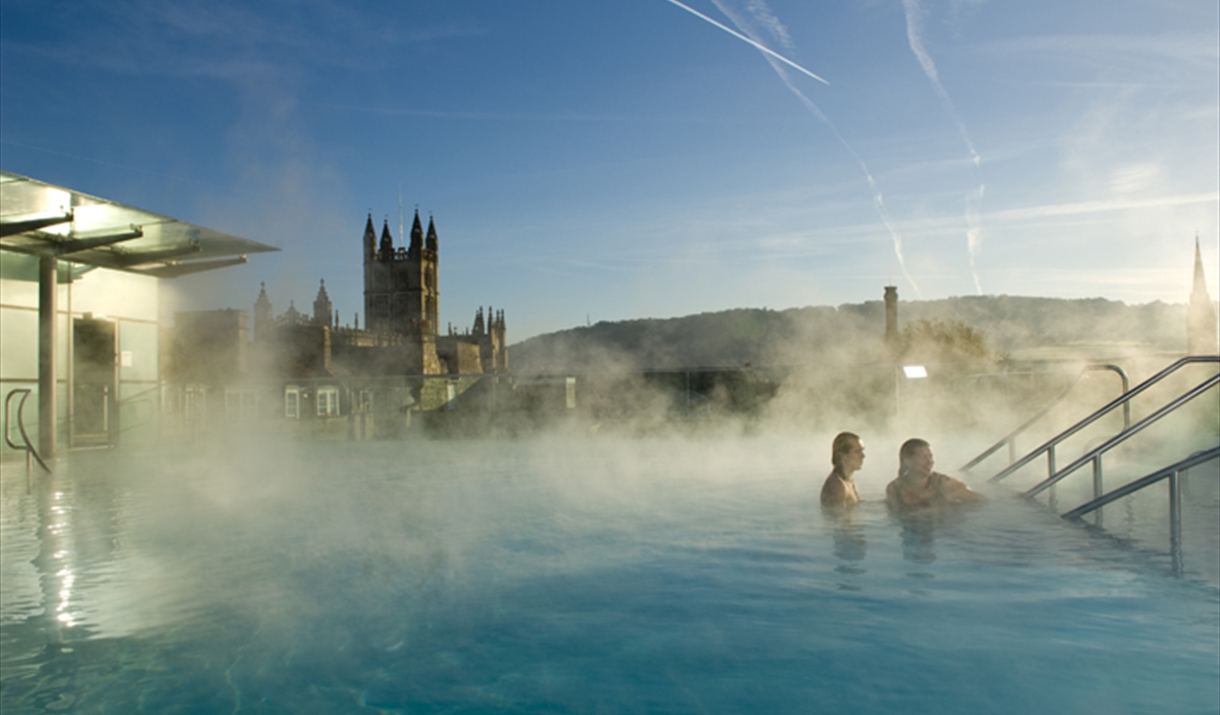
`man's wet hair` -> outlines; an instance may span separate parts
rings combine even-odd
[[[900,449],[900,462],[912,457],[918,449],[925,447],[930,448],[930,444],[925,440],[917,438],[912,438],[903,443]]]

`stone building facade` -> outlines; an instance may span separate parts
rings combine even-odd
[[[310,316],[299,312],[292,301],[286,313],[276,317],[264,284],[254,305],[254,341],[273,372],[332,374],[337,365],[340,372],[353,375],[460,375],[505,373],[508,369],[505,311],[478,308],[471,328],[456,332],[451,326],[446,334],[439,334],[439,241],[435,223],[430,217],[426,232],[416,211],[407,246],[396,246],[387,221],[378,237],[370,214],[362,236],[365,322],[362,330],[358,315],[353,326],[342,326],[322,280]]]

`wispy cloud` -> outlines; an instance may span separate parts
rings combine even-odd
[[[980,157],[947,91],[940,80],[936,65],[924,45],[922,35],[923,12],[918,0],[903,0],[907,29],[908,43],[937,95],[956,125],[977,170],[981,163]],[[985,193],[985,186],[980,175],[978,190],[967,197],[965,215],[967,226],[967,251],[972,277],[978,294],[982,295],[983,291],[977,267],[977,258],[982,248],[983,232],[980,217],[980,206]]]
[[[1114,60],[1124,60],[1123,64],[1132,63],[1143,63],[1150,58],[1160,57],[1212,68],[1220,57],[1220,47],[1215,43],[1215,32],[1202,32],[1197,34],[1177,33],[1164,33],[1153,36],[1143,35],[1101,34],[1080,35],[1076,34],[1025,36],[992,41],[979,46],[980,50],[993,53],[1013,53],[1043,57],[1052,53],[1099,60],[1109,64]]]
[[[826,114],[798,87],[780,64],[776,62],[772,52],[763,54],[779,77],[793,94],[799,99],[809,112],[823,123],[837,140],[858,164],[868,184],[876,213],[890,235],[896,259],[905,278],[916,294],[922,297],[922,293],[918,285],[907,269],[903,246],[903,236],[896,230],[894,222],[885,204],[883,195],[865,161],[849,144]],[[751,0],[747,8],[754,22],[748,21],[737,13],[722,0],[712,0],[719,9],[747,34],[755,37],[759,36],[759,28],[753,23],[758,22],[770,32],[779,32],[786,38],[788,32],[762,0]],[[751,40],[751,44],[760,45],[756,40]]]
[[[757,25],[767,32],[781,45],[791,51],[796,49],[787,28],[773,13],[763,0],[749,0],[746,7],[747,12],[752,16]]]
[[[1144,198],[1122,197],[1053,204],[1042,204],[990,211],[980,216],[993,226],[1018,226],[1047,219],[1093,216],[1135,210],[1213,204],[1220,205],[1220,191],[1166,195]],[[900,224],[904,232],[915,234],[940,234],[961,224],[960,218],[949,216],[930,216],[922,218],[904,219]],[[867,223],[826,227],[821,230],[849,235],[864,235],[869,229]]]
[[[690,123],[701,124],[712,124],[735,123],[731,120],[704,115],[668,116],[617,114],[599,114],[563,111],[559,112],[536,111],[526,112],[480,111],[432,109],[416,109],[398,106],[345,104],[322,102],[308,102],[303,106],[348,112],[477,121],[521,121],[611,123],[680,124]]]
[[[1006,221],[1036,219],[1083,214],[1088,214],[1123,211],[1137,209],[1212,203],[1220,203],[1220,191],[1181,194],[1144,198],[1125,197],[1059,204],[1048,204],[990,212],[987,216],[989,221]]]
[[[256,4],[216,0],[102,2],[86,0],[74,5],[74,13],[90,20],[69,25],[70,30],[53,42],[30,42],[6,37],[6,49],[41,55],[69,65],[132,75],[207,77],[247,82],[256,77],[274,83],[289,75],[303,73],[308,67],[329,66],[375,68],[382,54],[405,46],[486,35],[486,30],[476,25],[448,22],[407,27],[337,0],[313,0],[304,3]],[[139,42],[115,42],[115,36],[138,36]]]
[[[132,165],[100,160],[96,158],[44,146],[36,145],[9,139],[0,139],[0,145],[7,145],[46,154],[60,156],[93,164],[131,171],[180,182],[186,182],[214,188],[219,188],[215,183],[199,181],[200,180],[181,174],[173,174]]]
[[[980,158],[966,129],[957,112],[953,102],[940,80],[936,65],[924,46],[922,36],[922,25],[923,13],[918,0],[903,0],[907,26],[908,43],[936,93],[955,122],[973,160],[976,164],[980,163]]]

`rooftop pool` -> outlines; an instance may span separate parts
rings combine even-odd
[[[898,446],[874,440],[859,480],[864,503],[847,518],[824,515],[816,502],[828,465],[830,438],[679,441],[578,438],[511,442],[418,442],[313,444],[249,441],[200,449],[76,454],[28,488],[23,464],[6,464],[0,486],[0,709],[7,715],[26,713],[985,713],[1215,713],[1220,711],[1220,593],[1207,568],[1188,565],[1184,577],[1169,572],[1168,531],[1155,544],[1064,521],[1038,504],[1021,501],[1001,485],[982,506],[933,518],[898,518],[880,501]],[[1214,503],[1216,487],[1202,485],[1193,492]]]

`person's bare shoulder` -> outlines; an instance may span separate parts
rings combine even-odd
[[[848,502],[848,493],[843,483],[833,471],[825,481],[822,488],[820,497],[822,505],[829,506],[840,506]]]

